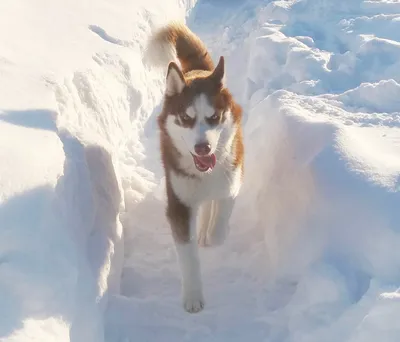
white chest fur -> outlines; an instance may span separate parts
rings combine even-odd
[[[171,185],[175,193],[182,202],[189,206],[198,204],[206,200],[217,199],[231,197],[236,197],[239,191],[241,184],[241,172],[239,168],[235,170],[231,170],[220,165],[217,165],[211,173],[202,175],[200,178],[191,178],[179,175],[172,170],[170,174]]]

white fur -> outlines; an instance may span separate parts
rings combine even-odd
[[[180,200],[186,205],[191,206],[198,205],[207,200],[217,199],[231,197],[236,197],[241,185],[241,170],[238,169],[232,172],[230,172],[222,165],[217,164],[213,171],[204,175],[200,178],[190,178],[176,174],[174,171],[170,171],[170,179],[172,188]],[[193,163],[193,159],[189,162]]]
[[[196,116],[196,125],[192,128],[186,128],[176,124],[174,115],[169,115],[166,124],[166,128],[170,136],[173,141],[174,145],[183,156],[180,166],[189,173],[194,174],[198,173],[194,166],[190,153],[194,153],[194,146],[199,143],[203,143],[208,142],[211,146],[211,153],[215,154],[219,161],[230,147],[235,129],[233,122],[232,117],[230,112],[225,113],[226,118],[225,122],[214,127],[209,126],[205,119],[214,115],[214,109],[209,103],[205,94],[200,94],[194,101],[192,106],[188,107],[186,114],[193,118]],[[190,158],[185,160],[186,155]]]
[[[163,37],[159,35],[155,32],[150,38],[144,51],[143,56],[143,63],[150,66],[154,66],[165,69],[168,65],[172,61],[176,63],[180,68],[181,66],[180,62],[177,56],[175,46],[171,42],[167,40],[162,39]]]
[[[204,304],[204,300],[202,288],[201,273],[198,252],[197,240],[194,238],[196,227],[196,210],[194,210],[195,213],[191,219],[190,226],[190,233],[191,237],[189,242],[184,244],[177,242],[175,243],[182,279],[182,287],[183,305],[186,311],[193,313],[203,310]]]
[[[216,200],[205,201],[201,206],[200,211],[198,215],[198,220],[197,224],[198,230],[198,244],[203,247],[210,246],[209,240],[207,236],[209,229],[213,226],[215,221],[216,205]]]
[[[181,93],[183,89],[185,86],[185,82],[182,80],[181,76],[175,68],[171,68],[167,76],[166,83],[166,92],[165,90],[166,95],[171,96]]]
[[[210,223],[207,230],[205,244],[208,246],[217,245],[221,245],[225,240],[229,233],[230,228],[229,224],[229,220],[234,206],[235,201],[235,197],[229,197],[213,201],[213,215],[210,220]]]
[[[196,116],[196,124],[194,128],[189,130],[185,128],[185,140],[189,147],[192,153],[194,152],[194,145],[201,143],[209,143],[211,146],[211,153],[214,153],[217,148],[219,137],[224,126],[223,125],[219,125],[213,128],[210,127],[206,121],[206,119],[214,115],[214,109],[208,101],[207,97],[203,94],[200,94],[194,101],[192,105],[187,108],[187,114],[193,117]]]

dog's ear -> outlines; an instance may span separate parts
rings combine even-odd
[[[214,79],[216,83],[220,84],[223,86],[225,86],[225,68],[224,64],[225,64],[223,55],[222,57],[221,55],[219,61],[212,74],[211,75],[212,78]]]
[[[184,88],[186,84],[184,77],[180,69],[176,63],[174,62],[170,62],[167,73],[166,80],[166,95],[168,96],[172,96],[181,93]]]

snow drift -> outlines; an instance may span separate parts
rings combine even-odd
[[[51,3],[38,0],[34,6],[27,1],[1,3],[0,104],[0,235],[0,308],[0,341],[131,341],[135,340],[244,341],[347,341],[351,342],[398,341],[400,334],[396,318],[400,310],[398,289],[400,196],[399,33],[400,6],[392,1],[236,1],[158,2],[99,1],[90,8],[78,1]],[[201,251],[207,307],[200,315],[188,315],[180,308],[179,277],[172,240],[164,215],[164,189],[158,149],[156,122],[164,84],[164,73],[146,67],[142,52],[149,32],[168,20],[187,16],[188,25],[206,42],[215,61],[222,54],[226,56],[229,87],[245,109],[246,180],[231,220],[231,236],[223,247]]]

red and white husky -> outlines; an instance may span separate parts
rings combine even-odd
[[[220,57],[218,65],[214,68],[213,62],[204,44],[185,24],[172,22],[155,33],[151,38],[147,48],[146,55],[150,63],[167,68],[166,85],[163,108],[158,120],[160,131],[160,145],[163,165],[165,170],[167,199],[166,215],[172,230],[182,277],[182,293],[184,310],[193,313],[202,310],[204,305],[198,246],[221,245],[229,231],[229,221],[236,197],[242,184],[243,172],[243,147],[241,123],[242,111],[226,87],[224,79],[224,57]]]

